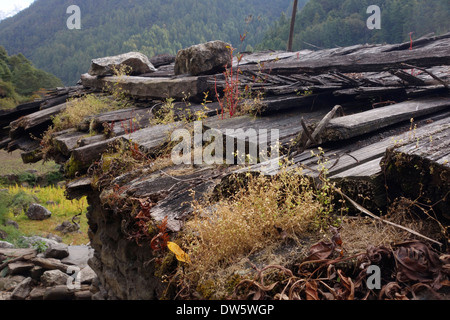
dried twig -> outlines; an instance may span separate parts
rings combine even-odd
[[[442,84],[443,84],[446,89],[450,90],[449,85],[443,80],[424,68],[417,67],[406,63],[403,63],[401,64],[407,67],[416,69],[421,70],[421,71],[426,73],[436,80]]]
[[[343,110],[340,105],[336,105],[319,123],[313,132],[314,133],[310,133],[302,117],[301,124],[304,130],[304,132],[307,137],[307,139],[302,138],[300,150],[293,153],[293,156],[297,154],[301,153],[313,144],[320,144],[321,142],[320,136],[325,129],[328,124],[338,111],[340,111],[340,114],[343,115]]]
[[[422,238],[432,242],[439,245],[439,246],[443,246],[443,244],[437,241],[423,235],[411,229],[381,218],[377,216],[368,210],[357,203],[345,194],[340,190],[332,186],[333,189],[347,200],[357,209],[361,212],[371,217],[384,223],[388,224],[406,231]]]

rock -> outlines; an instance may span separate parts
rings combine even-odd
[[[0,301],[6,300],[10,300],[11,293],[9,292],[4,292],[0,291]]]
[[[58,242],[54,240],[45,238],[38,236],[24,237],[23,235],[22,239],[24,243],[29,245],[29,247],[32,247],[39,243],[43,243],[48,247],[54,244],[58,244]]]
[[[27,272],[33,268],[34,266],[34,264],[30,262],[22,261],[17,261],[8,264],[9,272],[10,275],[14,275],[23,274]]]
[[[97,278],[97,274],[94,271],[90,266],[85,266],[80,272],[80,283],[83,284],[90,284]]]
[[[93,257],[94,251],[90,246],[81,245],[77,246],[68,246],[69,256],[61,260],[62,263],[69,265],[75,265],[79,267],[81,269],[85,268],[88,264],[88,260],[92,257]]]
[[[6,239],[8,237],[8,233],[5,231],[0,229],[0,239]]]
[[[30,278],[31,276],[33,280],[39,281],[41,277],[45,271],[45,269],[40,266],[34,266],[30,271]]]
[[[36,287],[34,288],[33,288],[29,295],[30,300],[43,300],[44,294],[45,296],[46,288],[42,287]]]
[[[14,248],[14,245],[8,242],[4,241],[0,241],[0,248],[3,248],[10,249]]]
[[[52,270],[56,269],[61,271],[65,273],[69,267],[69,266],[61,262],[60,260],[52,258],[43,258],[37,257],[31,260],[36,265],[48,270]]]
[[[30,293],[32,289],[32,278],[28,277],[18,284],[17,286],[12,293],[11,297],[9,298],[12,300],[25,300]]]
[[[74,295],[75,300],[91,300],[93,294],[88,290],[83,290],[81,291],[76,291]]]
[[[56,227],[55,228],[56,231],[60,231],[61,233],[65,234],[73,232],[77,232],[80,228],[78,224],[70,222],[71,221],[65,220],[67,221],[64,221],[59,225]]]
[[[29,206],[29,207],[26,213],[27,217],[32,220],[44,220],[50,218],[52,214],[49,210],[38,204],[34,203]]]
[[[51,258],[62,259],[68,256],[69,256],[69,254],[68,245],[67,245],[63,243],[58,243],[56,244],[51,244],[47,249],[44,254],[46,258]]]
[[[15,229],[19,229],[19,226],[17,222],[9,219],[5,221],[4,225],[6,226],[10,225],[14,227]]]
[[[47,239],[55,241],[59,243],[63,242],[62,241],[62,238],[60,236],[50,233],[46,236]]]
[[[20,275],[17,275],[13,276],[9,276],[4,278],[0,278],[0,291],[12,291],[15,287],[16,289],[17,285],[21,283],[26,277]]]
[[[179,51],[176,57],[175,64],[175,75],[188,74],[195,76],[198,75],[215,74],[223,71],[225,65],[231,65],[232,61],[230,50],[231,45],[222,41],[212,41],[203,44],[195,45]]]
[[[130,52],[120,55],[93,59],[91,65],[90,69],[88,73],[93,76],[103,76],[114,75],[114,67],[117,68],[123,65],[131,67],[131,75],[136,75],[154,72],[156,70],[149,60],[144,54],[137,52]]]
[[[50,271],[45,271],[41,277],[41,282],[44,286],[49,287],[59,285],[67,285],[68,280],[70,276],[67,274],[59,270],[48,270]]]
[[[67,285],[56,285],[58,286],[51,287],[46,289],[45,294],[44,292],[43,300],[72,300],[74,297],[74,292],[67,287]]]

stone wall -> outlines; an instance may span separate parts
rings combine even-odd
[[[122,227],[124,218],[110,210],[103,208],[100,202],[98,192],[93,192],[87,197],[90,205],[87,214],[89,226],[89,236],[91,244],[95,251],[94,257],[89,260],[89,264],[93,270],[97,273],[105,299],[136,300],[142,299],[147,300],[160,298],[167,286],[163,284],[160,278],[154,275],[157,271],[158,267],[155,263],[155,259],[149,244],[137,245],[134,240],[129,240]]]

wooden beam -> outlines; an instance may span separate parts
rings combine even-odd
[[[336,118],[331,120],[326,130],[322,135],[322,141],[335,141],[347,139],[375,131],[403,121],[408,121],[412,118],[416,118],[444,110],[450,107],[450,99],[447,97],[433,97],[431,98],[425,98],[408,101],[359,113],[352,115]]]
[[[88,74],[83,74],[81,77],[82,84],[86,87],[92,87],[101,90],[108,88],[119,88],[131,96],[141,98],[149,98],[164,99],[168,98],[181,99],[188,97],[194,97],[198,96],[203,98],[203,92],[207,91],[208,87],[205,77],[185,77],[163,78],[141,77],[136,76],[120,77],[115,76],[101,77],[92,76]]]

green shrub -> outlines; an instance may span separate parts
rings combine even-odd
[[[19,191],[19,192],[12,196],[11,195],[11,199],[9,203],[7,203],[7,207],[11,208],[13,211],[14,215],[17,215],[28,210],[28,207],[33,203],[39,202],[38,201],[38,199],[34,196],[22,190]]]

